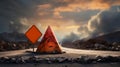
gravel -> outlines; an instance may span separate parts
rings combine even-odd
[[[20,56],[21,57],[0,57],[0,63],[4,63],[9,64],[9,63],[14,64],[18,64],[33,63],[45,63],[49,64],[56,63],[72,63],[87,64],[102,63],[109,63],[118,62],[119,64],[120,60],[120,56],[115,57],[111,56],[101,57],[103,56],[96,56],[95,58],[91,58],[88,56],[81,56],[77,58],[73,58],[61,57],[48,57],[44,58],[32,56],[26,59],[24,57]]]

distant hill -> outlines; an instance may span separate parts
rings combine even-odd
[[[70,43],[71,42],[67,43],[62,44],[62,46],[67,47],[81,49],[85,49],[98,50],[111,50],[120,51],[120,31],[115,32],[111,33],[110,33],[103,35],[93,38],[88,39],[78,40],[75,41]]]
[[[12,33],[4,32],[5,33],[0,33],[0,40],[10,41],[8,42],[12,41],[13,42],[25,41],[26,43],[27,39],[23,33],[13,32]]]
[[[0,53],[1,51],[5,51],[16,50],[27,49],[32,47],[32,45],[28,40],[23,33],[13,32],[12,33],[4,32],[5,33],[0,33]],[[36,44],[36,46],[37,46],[37,45]]]
[[[92,39],[100,39],[105,40],[109,42],[120,42],[120,31],[116,31],[118,32],[115,32],[107,34],[100,36],[99,36],[95,38]]]
[[[3,51],[17,50],[23,49],[27,49],[33,47],[33,43],[32,45],[31,43],[26,37],[24,34],[25,33],[12,32],[13,33],[3,32],[5,33],[0,33],[0,52]],[[35,46],[36,48],[39,44],[39,40],[36,44],[35,42]]]

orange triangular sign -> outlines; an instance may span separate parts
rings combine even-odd
[[[57,41],[53,32],[52,31],[50,26],[48,26],[48,27],[39,45],[36,51],[38,53],[62,53],[62,49],[61,51],[60,46]]]

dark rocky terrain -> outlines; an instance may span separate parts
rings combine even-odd
[[[66,42],[62,44],[62,46],[67,47],[81,49],[96,50],[107,50],[116,51],[120,51],[120,31],[116,31],[118,32],[111,33],[96,37],[89,39],[77,40],[73,42]],[[6,33],[0,33],[0,51],[6,51],[13,50],[26,49],[31,48],[33,46],[28,40],[23,33],[14,32],[10,33],[4,32]],[[35,44],[37,45],[36,46],[40,43],[39,42]]]
[[[77,40],[73,42],[67,42],[63,43],[63,46],[66,47],[75,48],[80,49],[84,49],[97,50],[107,50],[116,51],[120,51],[120,31],[118,31],[116,32],[107,34],[92,38],[89,39]]]
[[[119,63],[120,61],[120,57],[118,56],[115,57],[111,56],[101,57],[103,56],[97,56],[93,58],[92,58],[88,56],[81,56],[77,58],[73,58],[63,57],[48,57],[44,58],[33,56],[31,56],[27,58],[25,58],[21,56],[18,56],[14,57],[1,57],[0,59],[0,63],[4,63],[9,64],[7,63],[11,64],[9,63],[14,64],[18,64],[33,63],[38,63],[43,64],[43,63],[47,64],[58,63],[73,63],[88,64],[103,63],[114,63],[112,62],[116,63]]]
[[[0,51],[4,51],[15,50],[23,49],[27,49],[32,47],[32,45],[27,39],[23,33],[14,32],[10,33],[4,32],[5,33],[0,33]]]

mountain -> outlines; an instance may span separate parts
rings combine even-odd
[[[27,49],[32,47],[32,45],[28,40],[23,33],[13,32],[12,33],[4,32],[5,33],[0,33],[0,53],[1,51],[5,51],[16,50]]]
[[[115,32],[107,34],[100,36],[99,36],[95,38],[92,39],[97,39],[98,41],[98,39],[107,41],[108,42],[112,42],[110,43],[115,42],[120,42],[120,31],[116,31],[118,32]]]
[[[84,49],[97,50],[111,50],[120,51],[120,31],[115,32],[111,33],[110,33],[103,35],[93,38],[88,39],[78,40],[75,41],[70,43],[66,43],[62,44],[62,46],[67,47],[80,49]]]
[[[27,41],[27,39],[23,33],[13,32],[12,33],[4,32],[5,33],[0,33],[0,40],[3,40],[11,42],[11,41],[14,42]]]

